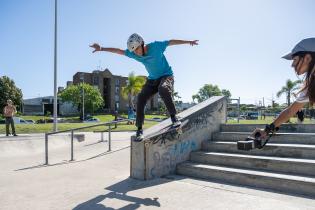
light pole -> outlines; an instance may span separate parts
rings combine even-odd
[[[54,124],[53,129],[55,133],[57,130],[57,0],[55,0],[55,14],[54,31],[54,114],[53,112],[54,118]]]
[[[82,120],[83,122],[85,118],[84,115],[84,73],[81,73],[80,75],[80,79],[82,82],[82,111],[83,117],[82,115]]]

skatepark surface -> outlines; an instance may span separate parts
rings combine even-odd
[[[234,186],[221,183],[198,180],[176,175],[170,175],[166,177],[147,181],[141,181],[129,178],[130,172],[130,137],[134,132],[114,132],[112,136],[112,151],[108,151],[108,141],[100,142],[100,133],[85,133],[85,142],[75,142],[74,161],[70,161],[70,139],[68,135],[61,135],[51,138],[49,153],[49,166],[44,165],[44,134],[21,134],[17,137],[6,137],[0,134],[0,210],[7,210],[70,210],[96,210],[119,209],[219,209],[248,210],[253,209],[258,210],[275,209],[296,210],[294,209],[307,210],[315,209],[315,200],[308,198],[276,193],[269,191],[239,186]]]

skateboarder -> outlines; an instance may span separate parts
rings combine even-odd
[[[198,40],[188,41],[182,40],[178,40],[156,41],[145,45],[143,38],[139,35],[135,33],[128,38],[127,45],[128,49],[124,50],[113,48],[105,48],[96,43],[90,46],[94,49],[93,53],[99,51],[105,51],[120,54],[136,60],[144,65],[148,73],[148,79],[142,89],[138,96],[138,99],[136,113],[136,127],[137,125],[136,141],[143,141],[143,131],[142,127],[144,120],[144,109],[147,102],[154,94],[159,93],[166,106],[171,118],[174,127],[178,127],[181,123],[176,116],[176,111],[172,96],[173,90],[174,80],[172,68],[169,65],[164,55],[164,52],[168,46],[184,44],[190,44],[191,46],[198,45]]]
[[[283,57],[283,58],[288,60],[292,60],[292,65],[297,75],[305,75],[304,85],[300,91],[296,101],[287,108],[281,112],[279,116],[270,125],[266,125],[266,129],[256,129],[253,133],[253,137],[258,131],[261,135],[261,138],[267,138],[268,134],[278,130],[280,125],[288,121],[292,117],[308,103],[312,106],[315,101],[315,38],[309,38],[301,41],[293,48],[291,52]]]

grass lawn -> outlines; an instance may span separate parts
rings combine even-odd
[[[42,133],[51,132],[53,129],[53,123],[49,123],[45,124],[15,124],[17,134],[20,133]],[[88,126],[94,125],[94,123],[58,123],[58,129],[59,131]],[[136,129],[135,125],[127,125],[127,122],[123,122],[119,124],[118,124],[117,128],[114,128],[114,124],[113,127],[112,125],[113,131],[129,131],[136,130]],[[110,115],[95,115],[97,116],[93,116],[97,118],[102,122],[99,123],[102,123],[114,120],[114,116]],[[90,128],[82,130],[79,131],[89,132],[105,130],[109,129],[108,128],[108,126],[104,127],[105,126],[102,126],[98,127]],[[31,119],[35,121],[41,119],[43,119],[43,116],[20,116],[21,118],[26,119]],[[158,123],[156,122],[147,122],[147,120],[144,124],[144,129],[152,126]],[[166,116],[158,115],[146,115],[146,119],[150,119],[154,117],[166,118],[164,117]],[[0,128],[0,134],[5,134],[5,125],[1,123]],[[65,119],[78,119],[78,117],[68,117]]]
[[[97,118],[102,122],[107,122],[115,119],[113,115],[93,115],[93,117]],[[18,116],[26,120],[34,120],[36,122],[37,120],[44,119],[48,119],[52,117],[37,116],[33,116],[21,115],[23,116]],[[151,119],[155,117],[164,118],[167,116],[163,115],[146,115],[147,120],[148,119]],[[70,120],[74,120],[79,122],[79,117],[62,117],[63,119]],[[126,117],[127,119],[127,115],[125,114],[122,115],[122,117]]]
[[[53,123],[48,123],[46,124],[17,124],[15,125],[17,133],[42,133],[51,132],[53,129]],[[58,123],[58,129],[59,131],[82,127],[85,126],[95,125],[92,123]],[[266,117],[266,120],[260,120],[260,118],[257,120],[240,120],[239,124],[269,124],[275,119],[272,117]],[[124,123],[119,124],[116,129],[112,125],[113,131],[129,131],[136,130],[135,125],[129,125],[128,126],[126,122],[122,122]],[[102,123],[114,120],[114,116],[110,115],[97,115],[93,117],[97,117]],[[89,132],[107,130],[108,126],[104,127],[103,125],[99,127],[90,128],[79,131]],[[43,118],[43,116],[20,116],[24,119],[31,119],[35,121]],[[152,126],[158,123],[156,122],[150,122],[146,121],[144,125],[144,129]],[[165,118],[165,115],[146,115],[146,119],[150,119],[154,117]],[[5,134],[5,126],[3,123],[0,127],[0,134]],[[315,120],[305,119],[304,124],[314,124]],[[238,123],[236,119],[228,120],[227,124],[236,124]],[[294,118],[290,118],[290,123],[296,123],[298,119]],[[78,117],[69,117],[66,119],[78,119]],[[127,116],[122,115],[125,117]]]
[[[40,133],[51,132],[53,129],[53,125],[52,123],[49,123],[45,124],[16,124],[15,126],[17,134],[20,133]],[[95,125],[92,123],[58,123],[58,129],[59,131],[66,130],[86,126]],[[114,125],[112,127],[114,132],[115,131],[129,131],[136,130],[136,129],[135,125],[127,125],[126,122],[123,124],[119,124],[115,130]],[[80,132],[91,132],[96,131],[107,130],[108,126],[101,126],[97,127],[80,130]],[[144,127],[145,128],[151,127],[152,126],[156,124],[156,122],[145,122]],[[5,125],[2,124],[0,127],[0,132],[1,134],[5,134]]]
[[[241,120],[240,119],[239,124],[269,124],[273,122],[275,118],[270,116],[267,116],[265,119],[265,120],[258,118],[258,120]],[[304,124],[314,124],[315,122],[314,120],[310,120],[309,118],[306,119],[305,117]],[[237,119],[232,119],[234,120],[228,120],[227,124],[238,124]],[[297,118],[291,118],[290,121],[290,123],[297,123]]]

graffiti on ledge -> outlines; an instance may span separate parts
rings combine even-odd
[[[153,177],[159,177],[160,175],[167,174],[174,171],[177,163],[186,160],[187,156],[189,155],[191,151],[197,150],[197,143],[193,140],[188,140],[184,141],[178,142],[169,146],[166,150],[154,152],[153,157],[154,165],[151,170],[150,175]]]

